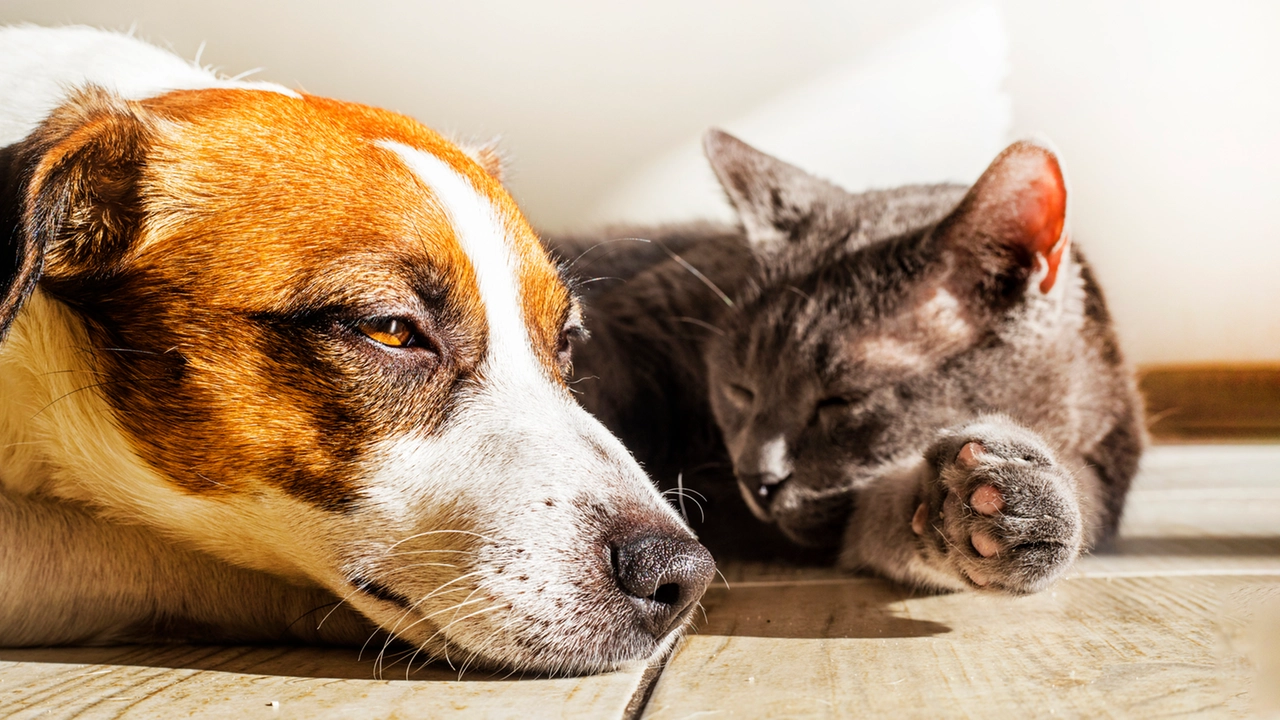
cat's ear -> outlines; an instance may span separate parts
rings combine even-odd
[[[1055,285],[1061,264],[1069,261],[1067,250],[1069,245],[1067,184],[1057,155],[1050,147],[1035,141],[1019,141],[1004,150],[991,164],[953,212],[940,223],[936,231],[946,247],[955,252],[962,269],[977,273],[977,282],[1005,295],[1024,293],[1034,279],[1040,293],[1048,293]]]
[[[767,252],[775,251],[788,243],[802,239],[817,217],[847,195],[835,185],[758,150],[722,130],[712,129],[704,137],[704,151],[730,202],[738,213],[748,240],[755,249]]]
[[[66,282],[83,277],[108,275],[124,261],[141,228],[142,209],[139,191],[152,128],[144,110],[101,89],[91,87],[74,94],[22,142],[4,149],[5,182],[0,204],[0,321],[0,340],[39,281]]]

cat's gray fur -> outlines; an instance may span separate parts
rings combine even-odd
[[[575,350],[582,402],[622,438],[663,487],[683,486],[691,520],[712,550],[724,556],[799,556],[784,538],[814,548],[837,548],[845,567],[869,569],[904,582],[943,590],[983,586],[1014,592],[1038,591],[1064,572],[1082,548],[1113,535],[1144,441],[1141,405],[1093,272],[1073,245],[1048,293],[1040,292],[1048,245],[1039,257],[1016,208],[1039,208],[1048,181],[1037,174],[1058,168],[1056,154],[1025,142],[1003,153],[973,189],[951,185],[915,186],[853,195],[713,130],[705,150],[742,222],[741,228],[706,224],[616,230],[597,236],[548,239],[584,284],[590,339]],[[981,484],[997,487],[1006,502],[1003,512],[986,516],[970,508],[969,497]],[[989,558],[976,551],[970,537],[978,531],[997,539],[1002,551]],[[970,440],[987,449],[977,467],[965,468],[956,457]],[[912,531],[913,510],[927,506],[926,531]],[[701,523],[693,491],[706,496]]]

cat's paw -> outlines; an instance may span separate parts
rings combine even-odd
[[[1075,483],[1038,436],[1003,418],[987,418],[943,435],[928,453],[934,472],[929,473],[910,526],[925,545],[925,555],[932,566],[969,586],[1022,594],[1039,591],[1061,576],[1078,556],[1082,542],[1082,521]]]

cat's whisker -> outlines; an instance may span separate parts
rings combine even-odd
[[[600,276],[576,282],[577,286],[584,286],[603,281],[610,280],[624,281],[624,279],[616,276]]]
[[[563,265],[566,270],[572,268],[588,254],[599,248],[623,242],[638,242],[649,243],[650,241],[646,239],[634,237],[622,237],[601,241],[587,248],[571,261]],[[598,257],[593,262],[599,259]]]
[[[703,328],[714,332],[723,337],[727,335],[723,330],[707,322],[696,318],[683,316],[675,318],[677,321],[696,325]]]
[[[735,305],[732,299],[712,281],[704,274],[678,254],[673,251],[663,243],[655,240],[656,241],[650,241],[657,245],[667,253],[669,257],[699,280],[716,294],[725,305],[729,307],[734,307]]]
[[[814,298],[810,295],[794,285],[787,285],[786,288],[788,291],[796,294],[810,303],[814,303]]]

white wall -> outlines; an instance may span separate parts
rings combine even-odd
[[[656,1],[626,4],[593,0],[342,3],[330,0],[188,2],[172,0],[6,0],[0,7],[0,22],[83,23],[124,29],[137,22],[138,33],[192,58],[204,40],[203,60],[234,74],[261,65],[264,77],[319,93],[398,109],[450,133],[479,137],[501,134],[513,166],[511,186],[536,223],[555,228],[577,224],[633,169],[715,124],[740,116],[792,87],[872,52],[879,44],[955,3],[938,0],[879,2]],[[1001,2],[1009,34],[1015,130],[1043,130],[1062,148],[1073,185],[1076,235],[1098,265],[1131,356],[1140,362],[1280,359],[1280,214],[1272,209],[1280,190],[1280,4],[1268,2],[1020,3]]]
[[[1128,3],[1092,0],[1049,4],[1005,3],[1012,43],[1010,84],[1016,128],[1045,130],[1066,153],[1073,187],[1076,234],[1092,254],[1117,316],[1129,354],[1139,362],[1280,360],[1280,57],[1280,2],[1162,2]]]

